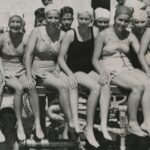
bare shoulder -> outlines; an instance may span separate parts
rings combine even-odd
[[[0,36],[0,41],[2,42],[9,39],[9,32],[6,32]]]
[[[94,38],[96,38],[99,32],[99,29],[97,27],[93,26],[93,30]]]
[[[142,37],[144,37],[150,39],[150,35],[149,37],[150,33],[150,28],[147,28]]]
[[[105,37],[109,34],[108,33],[112,32],[112,29],[111,28],[107,28],[103,30],[98,33],[98,36],[102,38],[107,38]]]
[[[30,35],[36,35],[41,31],[42,33],[43,27],[41,26],[39,27],[37,27],[32,30]]]
[[[70,29],[72,30],[68,30],[65,34],[65,38],[71,40],[69,41],[73,41],[74,37],[74,29]]]

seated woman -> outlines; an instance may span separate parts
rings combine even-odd
[[[60,45],[65,34],[59,27],[60,25],[60,13],[59,8],[52,4],[48,5],[45,9],[45,16],[46,24],[45,26],[41,26],[34,29],[33,30],[29,38],[27,45],[25,60],[26,69],[27,75],[27,87],[29,88],[34,86],[35,81],[32,77],[33,75],[40,79],[45,87],[52,87],[58,90],[59,94],[59,101],[65,115],[68,121],[69,127],[71,128],[75,127],[72,120],[72,116],[70,108],[69,96],[69,92],[67,84],[68,79],[67,78],[63,72],[61,72],[57,63],[57,58],[59,53],[60,47]]]
[[[111,81],[115,84],[121,87],[131,90],[131,92],[128,98],[128,105],[129,119],[128,128],[129,132],[142,137],[147,135],[148,134],[143,131],[143,127],[149,134],[150,132],[150,126],[148,126],[150,122],[149,120],[150,118],[150,113],[148,109],[150,108],[150,81],[147,77],[145,73],[137,69],[134,69],[126,55],[129,51],[129,46],[132,46],[135,51],[139,51],[139,44],[137,39],[133,34],[133,33],[126,30],[127,27],[131,16],[131,11],[128,7],[124,6],[121,6],[116,9],[114,20],[114,25],[111,27],[99,33],[95,42],[95,46],[93,58],[93,64],[98,73],[100,73],[100,66],[99,61],[101,60],[102,61],[105,68],[105,71],[109,73],[111,78]],[[140,101],[142,104],[144,119],[144,121],[141,127],[139,125],[137,121],[137,112],[139,107]]]
[[[95,12],[94,25],[99,28],[99,31],[101,31],[108,27],[109,25],[110,19],[111,15],[110,17],[110,12],[106,9],[99,7],[95,9]]]
[[[141,39],[143,35],[147,30],[147,20],[148,16],[146,12],[147,11],[141,10],[136,10],[133,14],[132,19],[133,29],[132,27],[132,32],[137,38],[140,44],[141,40]],[[141,66],[140,62],[138,58],[137,52],[135,52],[132,48],[131,46],[129,53],[127,55],[129,59],[130,60],[132,65],[136,68],[142,69]]]
[[[23,127],[21,118],[22,106],[22,98],[24,91],[26,88],[29,95],[32,108],[35,118],[35,130],[36,136],[40,139],[44,137],[43,133],[41,129],[39,115],[39,103],[38,98],[35,87],[30,88],[30,90],[27,89],[25,84],[27,80],[25,73],[25,68],[23,64],[23,58],[25,50],[26,44],[26,40],[27,38],[21,31],[23,23],[23,19],[21,15],[16,12],[12,12],[10,15],[9,22],[8,24],[10,29],[9,32],[7,32],[0,37],[0,45],[1,57],[4,71],[2,72],[4,77],[5,77],[5,81],[7,86],[10,87],[15,90],[14,101],[14,108],[17,120],[17,134],[18,140],[22,140],[26,139],[26,136]]]
[[[85,8],[81,10],[79,9],[77,15],[78,13],[78,24],[79,24],[77,28],[69,30],[66,34],[66,35],[62,43],[60,53],[58,60],[60,65],[62,69],[67,75],[69,79],[69,84],[70,88],[75,89],[77,89],[78,85],[78,84],[89,89],[90,92],[87,103],[87,122],[85,132],[87,140],[87,148],[96,149],[100,147],[98,142],[96,140],[93,131],[93,125],[94,115],[97,103],[100,96],[101,86],[94,78],[96,74],[93,70],[92,61],[91,63],[94,46],[94,40],[97,35],[99,31],[96,27],[89,26],[92,20],[93,15],[93,11],[91,7],[85,7]],[[77,129],[79,125],[78,118],[78,95],[76,94],[77,98],[73,101],[71,101],[71,109],[73,116],[74,122],[76,122]],[[102,118],[103,125],[102,127],[105,138],[110,138],[110,135],[108,133],[106,125],[107,121],[107,114],[105,117],[105,114]],[[104,98],[106,103],[109,98],[105,97],[107,98],[102,97]]]

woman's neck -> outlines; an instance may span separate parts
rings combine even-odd
[[[86,26],[78,26],[78,31],[79,29],[80,33],[87,33],[88,29],[89,31],[89,26],[85,27]]]
[[[19,32],[13,32],[9,31],[9,34],[12,35],[10,36],[14,38],[19,36],[18,35],[21,33]]]
[[[57,27],[53,27],[48,25],[46,25],[46,30],[48,34],[48,35],[52,35],[56,33],[58,30],[58,28]]]
[[[123,39],[127,36],[127,31],[126,30],[120,31],[117,29],[117,26],[116,28],[114,24],[114,31],[118,38],[122,40]]]

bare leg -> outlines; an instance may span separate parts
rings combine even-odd
[[[67,122],[65,122],[65,124],[63,134],[63,139],[69,139],[68,134],[69,127]]]
[[[79,100],[78,93],[78,89],[77,88],[75,89],[69,88],[69,93],[70,103],[71,111],[74,124],[75,130],[78,134],[80,131],[79,121],[78,116],[78,98]],[[63,79],[68,86],[69,87],[69,85],[67,77],[63,72],[61,75]]]
[[[6,140],[4,135],[1,130],[0,128],[0,143],[5,142],[5,140]]]
[[[30,103],[31,103],[32,110],[35,118],[35,122],[34,126],[35,124],[36,136],[40,139],[44,138],[44,134],[41,127],[40,120],[40,116],[39,103],[39,99],[37,94],[36,89],[31,89],[33,90],[28,91]]]
[[[101,127],[104,138],[108,140],[112,140],[112,138],[109,133],[107,127],[108,116],[110,101],[110,85],[108,84],[106,85],[105,85],[102,87],[100,101],[100,108],[101,114],[100,112],[101,118]]]
[[[28,94],[30,102],[32,109],[35,119],[35,123],[34,125],[36,133],[36,136],[40,139],[44,138],[44,134],[41,128],[40,121],[40,115],[39,104],[39,100],[36,90],[36,88],[30,90],[28,90]],[[20,77],[19,80],[22,84],[23,86],[26,81],[26,76],[24,75]]]
[[[128,107],[129,119],[129,123],[128,128],[129,132],[130,132],[138,136],[146,136],[146,133],[143,132],[139,126],[138,122],[137,121],[137,113],[139,106],[141,100],[143,95],[143,90],[144,90],[142,82],[136,78],[133,74],[131,74],[132,71],[136,71],[134,70],[129,70],[131,71],[126,71],[121,73],[115,77],[115,78],[111,81],[117,85],[131,90],[131,92],[128,98]]]
[[[142,130],[147,132],[150,137],[150,110],[149,112],[150,106],[150,79],[148,79],[145,73],[139,70],[137,70],[134,72],[133,73],[142,83],[143,81],[144,87],[144,92],[142,100],[141,104],[142,102],[142,108],[144,119],[144,121],[141,126]]]
[[[105,139],[112,140],[112,138],[109,133],[107,127],[108,114],[109,110],[110,100],[110,85],[109,83],[106,85],[102,86],[101,91],[101,95],[99,100],[100,108],[100,114],[101,124],[101,128],[103,135]],[[91,77],[97,81],[98,84],[99,81],[99,75],[97,73],[92,71],[90,74]]]
[[[18,139],[22,141],[22,139],[23,141],[26,137],[23,127],[21,118],[22,112],[22,104],[23,96],[22,98],[23,94],[23,87],[19,81],[16,77],[12,77],[14,78],[8,79],[6,84],[11,87],[15,89],[14,102],[14,108],[17,120],[17,133]]]
[[[90,144],[95,145],[93,146],[98,147],[99,145],[99,144],[95,138],[93,130],[93,126],[94,118],[96,107],[98,100],[98,99],[100,95],[100,90],[101,92],[100,85],[96,82],[95,81],[95,80],[87,74],[82,72],[79,72],[75,74],[79,82],[79,84],[80,84],[86,87],[90,90],[90,94],[87,101],[87,118],[86,122],[87,120],[86,131],[86,137]]]
[[[65,115],[66,116],[70,127],[74,127],[74,126],[73,122],[70,108],[69,95],[69,90],[67,84],[63,81],[61,77],[58,77],[60,78],[54,76],[53,74],[49,74],[44,80],[44,83],[42,83],[46,86],[52,87],[56,88],[59,92],[59,99],[60,105]]]

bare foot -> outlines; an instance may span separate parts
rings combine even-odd
[[[62,137],[64,139],[69,139],[68,134],[69,133],[63,132]]]
[[[26,139],[26,136],[23,128],[22,125],[18,125],[17,128],[17,137],[19,141],[22,141]]]
[[[129,123],[128,127],[128,131],[133,134],[138,136],[143,137],[147,136],[147,133],[143,132],[138,124],[139,123],[133,122],[131,123]]]
[[[104,138],[108,140],[112,140],[112,138],[107,129],[107,127],[101,127]]]
[[[40,125],[36,125],[35,131],[36,129],[36,135],[38,139],[43,139],[44,138],[44,134],[42,130]]]
[[[85,136],[87,140],[90,144],[96,146],[94,147],[99,147],[100,146],[96,139],[95,138],[94,133],[92,131],[86,130],[85,131]]]
[[[0,129],[0,143],[5,142],[5,140],[6,140],[4,135]]]
[[[143,122],[142,126],[141,124],[141,129],[147,133],[148,133],[148,136],[150,136],[150,123]]]

